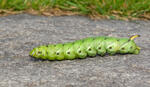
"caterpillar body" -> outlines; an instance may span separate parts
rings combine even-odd
[[[129,38],[122,38],[110,37],[102,36],[94,37],[90,37],[79,40],[73,41],[75,42],[71,42],[60,44],[51,44],[43,46],[39,46],[30,51],[29,55],[35,58],[41,59],[56,60],[63,60],[68,59],[70,60],[78,58],[86,58],[88,56],[93,57],[97,55],[104,56],[105,54],[109,54],[111,55],[119,53],[120,54],[128,54],[126,53],[133,54],[138,54],[140,53],[140,49],[133,40],[134,38],[139,37],[139,35],[135,35]]]

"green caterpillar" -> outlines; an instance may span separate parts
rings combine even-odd
[[[30,51],[29,55],[36,58],[40,59],[57,60],[63,60],[67,59],[71,60],[77,58],[86,58],[88,56],[93,57],[97,55],[104,56],[105,54],[109,54],[112,55],[117,53],[122,54],[128,54],[126,53],[134,54],[138,54],[140,53],[140,49],[133,40],[134,38],[139,37],[139,35],[135,35],[129,38],[123,38],[107,37],[103,36],[95,37],[84,38],[84,39],[73,41],[75,42],[70,42],[62,44],[52,44],[44,46],[41,46],[37,47]]]

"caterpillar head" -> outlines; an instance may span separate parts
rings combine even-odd
[[[32,57],[39,58],[47,59],[46,58],[45,54],[46,52],[45,51],[46,47],[44,46],[40,46],[38,47],[37,47],[30,51],[29,55]]]
[[[140,37],[140,35],[135,35],[133,36],[128,39],[127,38],[123,39],[122,38],[122,42],[126,42],[122,44],[119,50],[119,52],[125,54],[123,53],[128,53],[139,54],[140,52],[140,47],[136,45],[136,44],[133,39],[137,37]]]

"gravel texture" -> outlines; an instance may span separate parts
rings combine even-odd
[[[131,22],[116,20],[104,20],[94,21],[82,16],[66,16],[54,17],[36,16],[25,14],[21,14],[19,15],[13,15],[5,17],[0,17],[0,87],[150,87],[150,21],[129,21]],[[141,53],[138,55],[131,55],[133,54],[124,55],[106,56],[102,57],[98,56],[93,58],[60,61],[48,61],[36,60],[28,56],[31,49],[39,45],[49,44],[54,43],[61,43],[68,42],[87,37],[96,36],[104,36],[125,37],[129,37],[136,34],[140,34],[142,37],[136,38],[135,42],[141,47]]]

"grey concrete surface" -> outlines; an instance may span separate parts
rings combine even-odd
[[[68,16],[54,17],[34,16],[26,14],[21,14],[19,15],[13,15],[5,17],[0,17],[0,87],[150,87],[150,21],[130,21],[130,22],[115,20],[104,20],[94,21],[89,19],[85,17],[77,16]],[[131,55],[133,54],[123,55],[108,56],[102,57],[98,56],[93,58],[87,58],[82,60],[76,59],[78,60],[53,61],[47,61],[35,60],[28,56],[29,51],[33,48],[39,45],[49,44],[54,43],[61,43],[68,42],[87,37],[94,36],[99,36],[106,35],[104,36],[125,37],[129,37],[136,34],[140,34],[142,36],[134,41],[141,47],[141,53],[138,55]]]

